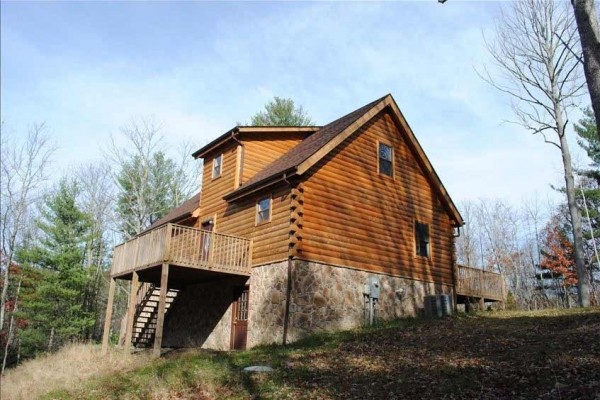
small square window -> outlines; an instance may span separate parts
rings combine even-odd
[[[379,173],[385,175],[392,177],[393,175],[393,149],[392,147],[382,143],[379,143],[378,155],[379,163]]]
[[[216,178],[220,176],[221,175],[222,163],[222,159],[223,155],[221,153],[220,155],[216,157],[213,159],[212,178]]]
[[[257,212],[256,223],[257,225],[262,223],[269,222],[270,218],[271,198],[265,198],[258,201],[257,206]]]
[[[429,225],[415,221],[415,233],[416,255],[429,258],[430,256],[430,240]]]

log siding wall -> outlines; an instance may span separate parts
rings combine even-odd
[[[360,269],[444,284],[453,285],[453,226],[450,218],[399,129],[385,109],[308,171],[308,178],[304,184],[304,208],[302,240],[302,258],[337,265],[345,265]],[[414,220],[429,224],[430,230],[430,258],[417,256],[415,251]],[[378,141],[392,145],[394,153],[394,175],[390,177],[378,173]]]
[[[213,218],[216,232],[245,237],[253,240],[252,265],[261,265],[287,259],[289,246],[290,204],[289,194],[291,189],[286,186],[275,187],[231,204],[228,204],[222,197],[234,190],[239,179],[239,164],[241,160],[237,143],[232,143],[208,155],[204,159],[203,186],[201,197],[198,226],[204,221]],[[282,134],[260,133],[256,139],[244,139],[243,176],[242,183],[301,141],[306,134],[285,133],[285,138],[281,138]],[[256,224],[256,204],[258,200],[267,197],[272,197],[270,222]],[[221,177],[212,180],[212,160],[223,152],[223,164]]]
[[[244,144],[244,161],[242,183],[247,181],[264,168],[302,141],[308,134],[301,132],[286,132],[284,133],[270,132],[268,133],[258,133],[253,135],[251,140],[249,139],[241,138]]]

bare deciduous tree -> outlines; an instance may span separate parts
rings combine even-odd
[[[576,202],[572,162],[567,139],[568,112],[575,104],[576,98],[582,94],[583,83],[578,66],[578,61],[573,51],[578,44],[573,16],[563,4],[548,0],[525,0],[512,3],[508,11],[504,11],[496,26],[496,34],[494,40],[487,43],[488,49],[499,71],[499,75],[492,77],[487,71],[482,75],[484,79],[501,91],[511,96],[513,109],[518,123],[533,133],[542,135],[545,142],[554,146],[561,151],[564,176],[575,251],[575,259],[579,278],[578,282],[579,302],[580,306],[589,306],[589,280],[584,260],[581,224],[581,214]]]
[[[31,205],[38,198],[41,187],[47,179],[47,168],[55,148],[50,139],[45,124],[34,124],[29,130],[28,135],[22,143],[16,142],[2,126],[1,161],[1,199],[0,240],[4,256],[2,265],[3,283],[0,301],[0,330],[4,328],[5,312],[5,307],[10,279],[9,266],[13,263],[15,252],[23,236],[24,225]]]
[[[116,238],[110,232],[115,232],[114,225],[114,195],[115,189],[111,174],[110,165],[101,163],[82,165],[74,174],[80,189],[78,200],[80,204],[80,209],[91,217],[91,224],[89,240],[86,244],[85,265],[93,274],[86,289],[85,307],[95,315],[95,326],[89,334],[93,338],[99,337],[102,324],[102,317],[106,299],[103,295],[108,282],[105,271],[110,264],[108,258],[110,248],[115,244]]]
[[[126,238],[136,235],[145,229],[172,208],[187,200],[192,192],[199,188],[198,174],[195,168],[194,160],[190,155],[193,151],[190,143],[184,143],[176,162],[169,158],[164,150],[165,146],[162,134],[162,125],[153,118],[131,119],[129,124],[121,129],[121,135],[126,141],[125,145],[118,145],[113,138],[109,153],[115,165],[115,171],[114,176],[118,191],[117,197],[117,209],[120,216],[120,230]]]

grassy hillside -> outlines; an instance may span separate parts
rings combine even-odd
[[[557,310],[541,312],[491,312],[472,317],[458,317],[441,320],[403,320],[375,328],[315,336],[289,347],[269,346],[243,352],[224,353],[193,350],[172,352],[161,360],[148,362],[142,367],[128,372],[112,373],[47,394],[45,399],[259,399],[310,399],[365,398],[388,399],[439,398],[456,399],[460,398],[495,399],[535,398],[550,399],[597,398],[600,394],[600,308],[581,310]],[[269,374],[248,374],[241,371],[243,367],[257,364],[270,365],[277,370]]]

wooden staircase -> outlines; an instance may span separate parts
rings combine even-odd
[[[138,293],[138,302],[136,306],[136,310],[133,328],[132,343],[134,347],[143,348],[152,347],[156,330],[158,314],[158,307],[160,292],[160,287],[150,284],[145,284],[140,286]],[[178,295],[179,290],[173,289],[168,289],[166,297],[165,314],[166,316],[173,305]]]

